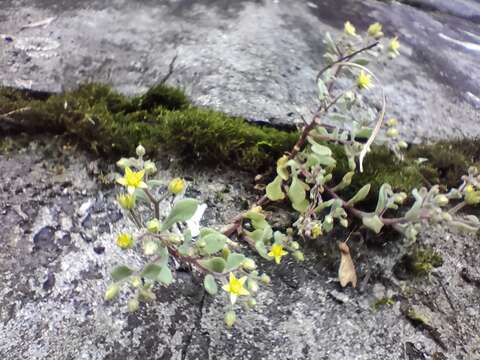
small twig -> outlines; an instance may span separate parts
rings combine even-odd
[[[169,69],[167,73],[162,79],[160,82],[160,84],[164,84],[170,77],[173,73],[174,69],[174,66],[178,56],[178,54],[174,54],[176,55],[174,56],[169,64]]]
[[[369,50],[379,45],[379,44],[378,40],[377,42],[373,43],[362,48],[350,54],[341,57],[334,62],[326,66],[322,69],[321,69],[317,75],[316,80],[316,84],[320,79],[320,78],[327,70],[340,63],[351,60],[352,58],[361,53]]]
[[[155,218],[159,220],[160,220],[160,200],[157,200],[151,193],[148,189],[143,189],[145,194],[146,194],[150,201],[154,204],[155,214]]]
[[[0,115],[1,118],[7,118],[14,114],[23,112],[31,110],[31,108],[29,107],[22,107],[24,108],[17,109]]]

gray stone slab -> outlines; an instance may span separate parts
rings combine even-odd
[[[103,1],[3,0],[0,12],[1,55],[0,60],[0,84],[49,91],[59,91],[72,88],[82,81],[97,81],[110,83],[124,93],[139,93],[162,79],[173,56],[179,55],[170,82],[185,89],[195,103],[251,118],[280,122],[291,122],[301,114],[308,116],[315,103],[315,74],[322,64],[322,39],[326,31],[337,32],[348,18],[360,28],[378,20],[384,24],[387,35],[398,35],[402,44],[402,56],[387,69],[377,69],[386,89],[389,102],[389,115],[396,115],[402,122],[400,129],[408,140],[480,134],[480,99],[480,52],[479,5],[477,1],[404,1],[409,4],[380,1],[327,0],[301,1],[269,0],[248,1],[206,0],[199,1],[183,0],[156,1],[122,0]],[[28,28],[24,26],[54,17],[48,25]]]

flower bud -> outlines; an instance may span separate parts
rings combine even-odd
[[[125,194],[117,196],[117,201],[122,208],[126,210],[130,210],[134,208],[136,203],[136,197],[132,194]]]
[[[146,224],[146,226],[147,230],[153,233],[156,233],[160,231],[161,225],[159,220],[155,218],[151,220],[149,220]]]
[[[126,158],[122,158],[116,162],[116,164],[119,168],[124,169],[130,165],[129,162],[130,161]]]
[[[403,192],[400,193],[396,194],[395,194],[393,199],[395,203],[399,205],[403,204],[403,203],[406,199],[407,198],[407,194]]]
[[[146,241],[143,248],[145,256],[149,256],[154,254],[157,253],[159,247],[157,242],[153,241]]]
[[[236,315],[234,311],[228,311],[225,313],[224,320],[224,321],[227,327],[230,328],[233,326],[236,320]]]
[[[382,31],[382,25],[378,22],[371,24],[368,29],[368,35],[374,38],[379,38],[383,36],[384,35]]]
[[[136,148],[136,155],[141,158],[142,157],[144,156],[146,152],[145,148],[141,145],[138,145]]]
[[[442,215],[442,219],[447,222],[449,222],[453,220],[453,218],[451,214],[447,212],[443,212]]]
[[[271,278],[266,274],[262,274],[260,278],[260,281],[263,283],[268,285],[271,282]]]
[[[304,256],[303,252],[296,250],[298,251],[293,252],[293,255],[294,259],[300,262],[303,262],[304,260]]]
[[[406,149],[408,148],[408,144],[404,141],[402,140],[397,143],[397,144],[400,149]]]
[[[398,125],[398,122],[396,118],[391,118],[386,121],[386,125],[389,127],[394,127]]]
[[[248,258],[243,261],[242,266],[244,270],[251,271],[255,269],[256,269],[256,264],[253,259]]]
[[[322,235],[322,224],[318,223],[315,223],[312,228],[310,232],[312,239],[315,239]]]
[[[138,276],[132,276],[130,282],[131,280],[131,283],[134,288],[138,288],[142,285],[142,281],[140,277]]]
[[[251,308],[253,308],[257,305],[257,301],[255,299],[251,298],[247,301],[247,306]]]
[[[251,292],[256,293],[258,291],[259,287],[257,281],[250,279],[249,278],[247,285],[248,288]]]
[[[448,204],[449,202],[449,200],[446,195],[440,194],[435,197],[435,202],[438,206],[442,207]]]
[[[300,247],[299,243],[295,241],[293,241],[290,245],[290,247],[294,250],[298,250]]]
[[[324,219],[324,222],[327,224],[332,224],[333,222],[333,217],[330,215],[326,215]]]
[[[134,240],[133,239],[130,235],[126,233],[121,233],[123,234],[119,234],[116,240],[117,247],[118,246],[124,250],[132,248],[134,244]]]
[[[138,299],[134,298],[129,300],[128,299],[127,305],[128,311],[133,313],[133,312],[137,311],[139,307],[139,303]]]
[[[480,191],[476,191],[472,190],[473,191],[467,191],[466,189],[464,199],[467,204],[470,205],[475,205],[480,203]],[[470,185],[466,187],[469,188],[467,187],[472,186]],[[471,187],[472,189],[474,188],[472,187]]]
[[[227,259],[231,252],[229,247],[228,246],[224,246],[222,249],[222,257],[225,259]]]
[[[207,244],[205,240],[200,240],[197,242],[197,246],[200,248],[204,248]]]
[[[145,173],[149,175],[155,174],[157,170],[155,163],[149,160],[145,162],[144,167]]]
[[[168,189],[172,194],[177,195],[183,192],[185,189],[186,183],[185,185],[185,180],[184,180],[180,178],[173,178],[175,179],[171,180],[168,186]]]
[[[339,224],[345,228],[347,228],[349,224],[347,219],[345,218],[341,218],[339,222],[341,223]]]
[[[256,206],[252,207],[250,211],[257,213],[261,213],[262,211],[262,207],[260,206]]]
[[[119,284],[118,286],[115,282],[114,284],[111,284],[107,289],[104,296],[105,301],[110,301],[114,299],[118,296],[120,289]]]
[[[388,129],[386,133],[387,137],[394,138],[398,136],[399,134],[398,130],[397,129],[397,128],[392,127]]]

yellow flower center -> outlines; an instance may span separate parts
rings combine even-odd
[[[359,75],[357,79],[357,86],[361,89],[367,89],[371,87],[372,85],[371,75],[362,70]]]

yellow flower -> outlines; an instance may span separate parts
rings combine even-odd
[[[185,180],[184,180],[181,178],[173,178],[175,179],[171,180],[168,186],[168,189],[172,194],[177,195],[183,192],[185,188]]]
[[[370,89],[368,88],[372,87],[372,82],[371,75],[362,70],[358,76],[357,80],[357,84],[358,88],[363,89]]]
[[[134,208],[135,207],[136,199],[134,195],[132,194],[122,194],[124,195],[119,195],[117,198],[117,200],[121,207],[126,210],[130,210]]]
[[[230,271],[229,278],[229,283],[223,286],[223,290],[224,290],[230,294],[230,299],[232,304],[235,304],[236,301],[238,296],[246,295],[250,295],[249,291],[243,287],[247,279],[247,278],[248,277],[244,276],[239,279],[236,278],[234,274]]]
[[[354,27],[350,21],[346,21],[344,25],[344,32],[346,35],[353,36],[357,36],[355,27]]]
[[[147,188],[147,185],[143,182],[143,178],[145,173],[145,171],[143,170],[136,172],[133,171],[128,167],[125,168],[125,173],[124,177],[117,179],[117,182],[122,185],[126,187],[128,191],[128,193],[132,194],[137,188]]]
[[[315,223],[311,230],[311,236],[314,240],[315,239],[322,235],[322,228],[320,223]]]
[[[375,38],[379,38],[383,36],[384,35],[382,31],[382,25],[378,22],[371,24],[368,29],[368,35]]]
[[[469,205],[475,205],[480,203],[480,191],[475,191],[475,188],[470,184],[465,187],[465,198],[464,196],[465,202]]]
[[[398,37],[395,37],[391,39],[388,46],[388,50],[390,53],[390,54],[394,56],[399,55],[400,42],[398,41]]]
[[[116,240],[116,244],[122,249],[125,250],[133,247],[134,241],[132,237],[129,234],[125,233],[121,233],[123,234],[119,234]]]
[[[279,244],[273,244],[271,250],[268,254],[268,256],[270,256],[274,258],[276,263],[278,264],[281,262],[281,258],[289,253],[285,251],[284,252],[283,245]]]

